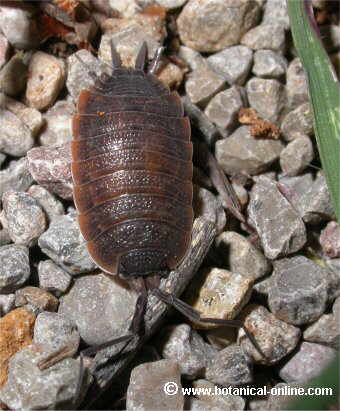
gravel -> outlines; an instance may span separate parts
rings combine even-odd
[[[262,177],[258,179],[250,194],[250,199],[248,209],[249,221],[256,229],[259,235],[265,256],[270,259],[273,259],[291,254],[300,250],[306,244],[306,228],[300,216],[290,203],[281,193],[278,189],[277,184],[270,179]]]
[[[5,109],[0,109],[0,150],[7,154],[17,157],[24,156],[27,152],[33,146],[34,142],[33,136],[31,130],[14,114],[10,111]]]
[[[212,346],[206,343],[200,335],[187,324],[181,324],[179,325],[166,327],[159,336],[158,340],[158,349],[163,358],[177,362],[180,368],[181,374],[188,378],[193,379],[204,376],[205,368],[211,359],[217,352]]]
[[[218,236],[216,239],[216,246],[224,261],[228,269],[233,272],[237,272],[246,277],[254,281],[270,273],[271,269],[271,265],[260,250],[253,245],[247,238],[235,232],[229,231],[231,232],[226,231]]]
[[[185,86],[187,95],[192,103],[201,106],[205,106],[208,101],[213,97],[220,91],[226,88],[226,80],[224,76],[216,72],[209,64],[205,62],[205,64],[200,65],[197,69],[193,71],[187,81]]]
[[[127,334],[127,330],[130,324],[130,320],[134,312],[136,300],[135,294],[107,276],[103,274],[83,276],[75,280],[74,285],[66,295],[61,298],[58,312],[72,321],[76,324],[82,339],[89,345],[97,345]]]
[[[43,289],[50,292],[58,297],[66,292],[71,284],[72,278],[68,273],[56,264],[51,260],[46,260],[40,262],[38,266],[39,286]]]
[[[295,58],[295,59],[291,61],[288,67],[286,77],[287,75],[287,90],[288,106],[293,109],[304,103],[308,102],[308,89],[306,75],[303,69],[301,62],[299,58]]]
[[[302,256],[296,256],[279,260],[274,263],[274,269],[270,284],[268,295],[268,304],[272,312],[279,318],[291,324],[300,325],[310,323],[318,319],[325,310],[328,296],[328,273],[326,269],[306,258]]]
[[[173,410],[179,410],[183,409],[184,401],[184,397],[181,391],[180,371],[178,364],[169,360],[166,359],[154,362],[142,364],[133,369],[130,379],[130,383],[127,392],[126,407],[128,411],[136,410],[159,409],[164,409],[164,407],[168,407]],[[164,389],[165,384],[172,381],[172,387],[177,389],[171,395],[167,395]]]
[[[228,133],[232,132],[235,128],[237,124],[238,113],[241,108],[244,107],[244,94],[242,89],[238,86],[234,86],[226,90],[221,92],[214,96],[210,101],[205,110],[205,113],[210,120],[224,132]]]
[[[262,24],[250,30],[243,36],[241,40],[241,44],[246,46],[251,49],[256,50],[267,49],[275,51],[284,51],[285,41],[285,32],[283,26],[280,24],[272,24],[268,23],[266,24]]]
[[[250,126],[241,126],[231,135],[227,138],[217,141],[215,148],[215,153],[217,161],[226,173],[231,175],[244,173],[252,175],[259,174],[269,168],[279,157],[280,153],[284,147],[282,143],[277,140],[255,139],[250,135]]]
[[[286,175],[290,176],[294,176],[299,174],[308,167],[314,158],[314,154],[313,145],[310,138],[307,136],[302,136],[290,142],[280,154],[280,165],[282,170]]]
[[[26,80],[28,75],[28,68],[22,53],[18,53],[11,57],[11,58],[3,67],[0,72],[0,91],[4,93],[9,96],[16,96],[23,92],[25,88],[26,84]]]
[[[28,279],[30,275],[29,254],[28,248],[24,246],[20,245],[7,245],[0,247],[0,293],[10,293],[16,290],[22,286]]]
[[[32,57],[30,61],[29,68],[30,76],[27,83],[26,98],[28,105],[37,109],[43,110],[52,105],[56,99],[65,82],[66,69],[64,60],[58,59],[46,53],[36,52]]]
[[[285,105],[285,91],[283,85],[278,81],[274,79],[264,79],[255,77],[247,82],[246,87],[250,106],[255,109],[260,116],[264,119],[274,122],[278,121],[280,115]]]
[[[307,342],[302,342],[298,350],[281,368],[279,374],[283,380],[289,383],[307,383],[313,378],[318,376],[322,371],[325,368],[336,358],[336,351],[333,349],[324,345]]]
[[[10,162],[8,167],[0,171],[0,197],[6,192],[11,190],[16,191],[24,191],[28,189],[33,182],[33,178],[29,171],[27,158],[25,157],[18,160],[13,160]]]
[[[280,79],[286,73],[287,67],[287,60],[283,56],[278,53],[271,50],[257,50],[254,54],[254,64],[252,70],[255,76],[263,78],[269,78]]]
[[[239,0],[235,1],[231,6],[223,0],[213,0],[209,2],[202,0],[190,0],[183,9],[177,21],[180,38],[185,45],[201,52],[212,52],[219,51],[229,46],[237,44],[241,38],[243,34],[256,24],[259,18],[260,8],[256,2],[243,2]]]
[[[203,317],[225,320],[230,320],[235,318],[239,313],[245,304],[249,301],[252,289],[252,280],[236,272],[232,272],[218,268],[207,268],[200,273],[194,280],[190,288],[186,293],[185,300],[194,308],[201,313]],[[220,324],[206,323],[196,323],[196,327],[203,328],[216,328]]]
[[[39,203],[35,198],[28,194],[23,192],[8,191],[3,195],[2,199],[4,211],[4,217],[6,220],[6,225],[10,238],[15,244],[19,244],[27,246],[32,246],[36,244],[40,235],[46,230],[46,216]]]
[[[227,82],[231,85],[235,84],[243,86],[249,73],[253,62],[253,54],[252,50],[245,46],[240,45],[238,46],[232,46],[225,49],[208,57],[207,60],[214,70],[218,72],[226,78]]]
[[[233,385],[238,385],[250,383],[252,380],[252,374],[249,357],[244,352],[238,345],[234,344],[218,352],[206,369],[205,378],[210,382],[224,386]]]
[[[243,324],[252,334],[265,356],[265,359],[254,346],[247,337],[243,329],[240,329],[238,339],[244,352],[253,358],[256,363],[260,363],[268,365],[276,363],[293,351],[299,341],[301,333],[300,329],[278,319],[264,307],[259,305],[248,305],[242,314]]]
[[[90,257],[87,250],[85,242],[79,230],[75,214],[65,215],[57,216],[52,220],[48,229],[40,237],[38,241],[39,246],[44,253],[71,275],[75,275],[89,272],[95,269],[96,266]]]

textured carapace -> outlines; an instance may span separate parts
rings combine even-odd
[[[192,205],[192,145],[190,141],[190,124],[188,118],[183,116],[183,108],[179,95],[175,92],[171,92],[152,73],[144,71],[145,49],[144,44],[137,58],[135,68],[122,67],[117,52],[112,48],[113,70],[111,76],[105,74],[96,80],[94,86],[80,94],[76,114],[73,119],[72,170],[74,185],[74,199],[79,215],[79,227],[87,243],[90,255],[99,267],[111,274],[119,274],[125,278],[163,272],[176,267],[184,257],[190,242],[193,216]]]

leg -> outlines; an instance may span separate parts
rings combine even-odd
[[[254,338],[244,326],[242,322],[235,320],[228,320],[209,318],[202,318],[200,312],[194,309],[189,305],[179,299],[171,294],[165,292],[157,288],[152,291],[154,295],[162,301],[172,306],[186,317],[192,321],[197,322],[209,323],[216,324],[223,326],[237,328],[242,328],[249,339],[260,354],[263,358],[267,358],[258,344]]]
[[[148,68],[148,73],[153,74],[157,71],[158,66],[161,60],[162,54],[163,56],[164,47],[159,47],[156,52],[154,57],[151,62]]]
[[[119,55],[114,44],[113,39],[110,44],[111,50],[111,58],[113,69],[120,68],[122,65],[122,63]]]
[[[147,57],[147,45],[145,41],[144,41],[138,53],[135,64],[135,69],[145,70],[144,69]]]

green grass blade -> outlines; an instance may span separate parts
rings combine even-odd
[[[324,48],[320,39],[320,35],[314,18],[311,3],[307,0],[287,0],[289,17],[290,17],[291,28],[295,45],[308,79],[309,91],[312,109],[314,116],[314,128],[321,160],[337,218],[340,222],[340,86],[336,75],[329,58]]]

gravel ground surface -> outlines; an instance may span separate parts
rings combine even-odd
[[[98,378],[91,365],[93,360],[86,356],[84,379],[79,381],[80,351],[126,334],[134,311],[137,295],[124,284],[102,273],[90,257],[79,229],[72,194],[70,142],[72,138],[71,123],[80,92],[94,83],[90,73],[110,72],[110,41],[114,43],[125,65],[132,65],[143,40],[147,43],[150,60],[160,45],[166,46],[158,77],[172,89],[178,89],[191,122],[193,138],[206,144],[231,182],[247,224],[241,223],[231,213],[224,197],[203,163],[194,162],[194,217],[204,217],[215,226],[216,236],[200,268],[181,297],[207,317],[242,321],[266,356],[262,356],[240,328],[218,328],[217,324],[192,323],[180,314],[172,312],[118,378],[114,378],[114,385],[92,404],[93,409],[278,410],[288,401],[284,396],[183,395],[180,387],[213,389],[245,385],[266,388],[302,385],[318,375],[335,357],[340,345],[340,228],[337,224],[317,152],[305,75],[292,43],[288,16],[284,0],[142,0],[24,1],[0,3],[0,386],[0,409],[74,409],[94,400],[91,396]],[[313,1],[332,62],[340,66],[340,33],[335,2]],[[60,353],[60,360],[42,371],[38,365],[56,353]],[[177,384],[178,390],[167,396],[163,390],[168,381]],[[75,396],[80,382],[80,396]]]

